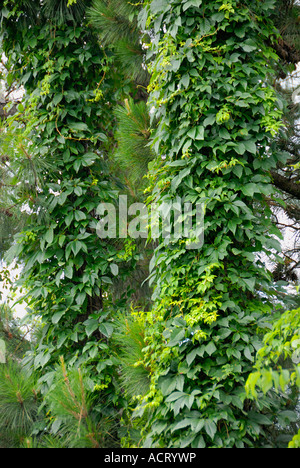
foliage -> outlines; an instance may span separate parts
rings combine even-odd
[[[14,446],[18,447],[23,440],[30,435],[34,424],[38,419],[39,397],[37,390],[36,381],[34,376],[30,376],[20,369],[19,363],[10,360],[7,365],[0,364],[0,444],[11,448]]]
[[[286,392],[289,387],[300,388],[300,309],[291,311],[285,312],[274,325],[271,331],[264,336],[264,341],[263,346],[258,352],[255,364],[255,371],[249,377],[246,384],[247,396],[258,400],[257,388],[266,394],[273,388],[278,392]],[[297,417],[293,411],[286,411],[279,414],[280,421],[285,416],[289,423],[297,421]],[[289,444],[289,448],[299,448],[299,433]],[[299,391],[295,393],[299,396]]]
[[[84,374],[78,369],[74,368],[68,371],[62,357],[60,366],[57,370],[53,384],[50,391],[46,396],[45,403],[49,409],[48,413],[48,418],[50,422],[51,433],[58,440],[62,440],[66,448],[104,448],[108,446],[113,446],[117,443],[114,439],[115,422],[104,411],[102,405],[97,406],[97,393],[99,393],[99,386],[95,386],[93,394],[89,389],[88,375]]]
[[[24,134],[24,129],[19,127],[12,117],[10,126],[3,122],[0,135],[1,145],[0,173],[1,181],[0,225],[0,237],[1,247],[0,254],[2,258],[13,242],[14,235],[21,231],[25,227],[30,211],[37,202],[41,188],[44,182],[43,175],[46,171],[52,172],[53,166],[50,159],[44,156],[42,159],[38,153],[32,154],[31,148],[32,142]],[[20,102],[16,110],[19,114],[20,121],[22,121],[24,108]],[[8,75],[7,79],[12,79],[12,75]]]
[[[135,264],[131,257],[124,262],[122,244],[99,239],[96,233],[98,220],[97,209],[100,202],[116,202],[118,193],[115,184],[109,180],[107,158],[114,144],[112,110],[118,97],[122,95],[122,78],[116,78],[112,60],[98,44],[97,39],[80,19],[79,23],[67,15],[63,24],[58,19],[56,24],[49,19],[50,11],[46,7],[38,13],[45,19],[40,23],[32,19],[30,31],[16,26],[22,13],[6,9],[3,15],[4,40],[2,45],[9,61],[13,79],[21,82],[25,88],[26,94],[22,104],[24,110],[7,120],[8,129],[15,128],[28,144],[29,160],[50,161],[52,170],[44,168],[40,172],[41,184],[31,192],[30,218],[25,230],[16,237],[16,241],[7,257],[8,263],[17,257],[24,265],[20,285],[27,290],[26,299],[34,314],[41,317],[43,325],[43,336],[34,353],[29,353],[25,362],[42,374],[42,390],[46,391],[52,380],[55,362],[63,355],[66,363],[78,366],[83,365],[90,370],[90,385],[104,385],[102,394],[105,404],[118,405],[119,388],[115,370],[119,360],[110,355],[109,344],[114,328],[111,314],[113,310],[110,289],[117,272],[126,277]],[[18,47],[12,48],[16,35],[18,40]]]
[[[0,214],[14,222],[4,225],[3,250],[12,242],[12,234],[21,230],[6,258],[8,262],[18,259],[24,267],[19,285],[24,289],[26,301],[35,317],[41,318],[42,330],[35,350],[27,353],[21,367],[15,362],[0,368],[0,431],[2,444],[30,448],[53,448],[134,446],[183,448],[276,446],[277,427],[297,424],[289,398],[300,380],[294,353],[299,343],[299,310],[285,314],[263,338],[273,316],[276,289],[272,289],[272,276],[261,259],[262,254],[279,261],[278,230],[272,225],[272,206],[278,202],[274,169],[290,174],[282,127],[288,128],[283,100],[273,90],[274,76],[283,72],[274,48],[284,63],[295,64],[297,54],[283,42],[291,39],[297,45],[297,7],[292,0],[287,9],[281,0],[255,1],[246,6],[236,0],[209,2],[205,0],[149,0],[138,3],[110,0],[8,0],[1,7],[2,52],[6,55],[6,79],[9,87],[22,86],[25,94],[2,125],[0,162],[1,190]],[[166,202],[201,204],[205,212],[205,235],[203,248],[194,250],[190,246],[203,228],[194,224],[189,239],[158,240],[151,263],[150,283],[155,286],[152,305],[149,299],[150,288],[143,286],[154,244],[123,240],[99,239],[95,231],[99,220],[97,209],[101,202],[117,203],[120,189],[132,199],[162,205]],[[7,310],[1,310],[0,335],[7,339]],[[274,26],[279,24],[282,11],[288,28],[281,28],[283,43]],[[9,317],[9,333],[19,334],[18,325]],[[288,140],[293,157],[297,154],[295,141]],[[146,307],[144,313],[131,308],[138,304]],[[299,435],[289,445],[298,447]],[[22,342],[19,350],[22,355],[27,345]],[[19,345],[9,341],[14,351]]]
[[[160,122],[153,136],[153,147],[159,156],[153,165],[149,177],[152,192],[149,201],[160,204],[180,199],[205,205],[205,240],[201,250],[189,250],[189,241],[176,239],[166,244],[162,238],[152,261],[152,279],[156,286],[154,297],[156,301],[153,311],[145,315],[146,343],[144,364],[151,369],[152,382],[150,392],[142,401],[137,414],[143,414],[143,408],[154,408],[145,431],[145,447],[251,447],[267,438],[264,427],[273,423],[262,411],[272,409],[272,402],[262,399],[256,406],[247,400],[244,386],[253,366],[255,353],[260,347],[258,332],[263,326],[263,317],[271,311],[270,294],[271,277],[256,255],[263,252],[269,255],[271,249],[279,250],[279,243],[272,235],[279,235],[271,220],[271,213],[264,200],[274,193],[268,172],[278,160],[284,161],[283,154],[272,155],[266,148],[282,126],[280,106],[273,89],[268,86],[276,54],[265,42],[269,37],[276,39],[276,31],[268,16],[274,2],[253,2],[247,7],[236,2],[207,2],[200,0],[180,2],[174,1],[148,2],[140,16],[141,28],[150,28],[156,39],[148,46],[151,75],[149,108],[155,109],[153,114]]]

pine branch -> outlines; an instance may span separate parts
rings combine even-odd
[[[137,16],[140,10],[141,4],[134,4],[124,0],[94,0],[92,7],[88,11],[88,17],[94,27],[98,32],[102,46],[112,48],[119,60],[125,74],[132,79],[145,86],[149,85],[149,75],[145,65],[145,55],[142,46],[141,40],[142,34],[138,27],[137,20]]]
[[[46,17],[55,23],[59,25],[63,24],[69,21],[76,23],[81,23],[85,15],[86,6],[84,0],[77,0],[76,3],[68,4],[67,0],[44,0],[43,5],[43,12]]]
[[[129,179],[134,183],[141,180],[147,172],[149,162],[153,160],[154,154],[149,146],[150,132],[150,118],[146,104],[142,102],[135,104],[131,98],[125,101],[125,107],[120,106],[116,108],[115,114],[118,121],[118,128],[116,136],[118,143],[118,147],[114,154],[115,158],[120,165],[127,173]]]

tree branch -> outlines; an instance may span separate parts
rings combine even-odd
[[[20,103],[18,102],[12,106],[12,107],[9,111],[5,110],[5,106],[9,103],[5,102],[0,102],[0,119],[3,120],[6,118],[15,114],[17,110],[17,105]]]
[[[271,171],[271,177],[272,175],[274,185],[281,190],[282,190],[287,193],[300,200],[300,184],[296,182],[281,175],[274,171]]]

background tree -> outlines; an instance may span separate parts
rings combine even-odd
[[[149,393],[142,401],[142,407],[154,409],[147,426],[145,446],[184,447],[234,447],[253,446],[259,440],[260,447],[268,438],[267,426],[273,423],[265,414],[272,402],[261,398],[256,406],[247,401],[244,386],[253,364],[255,352],[260,346],[257,331],[266,313],[271,311],[270,294],[271,278],[264,264],[254,258],[256,254],[278,248],[278,243],[269,235],[277,232],[271,221],[271,212],[263,199],[273,193],[268,172],[276,163],[285,161],[283,153],[271,154],[266,149],[281,127],[281,116],[274,91],[269,85],[277,56],[266,44],[267,40],[276,43],[278,37],[273,24],[268,19],[271,3],[252,2],[250,7],[242,7],[235,2],[213,4],[196,0],[184,2],[149,2],[141,18],[143,28],[151,26],[155,39],[150,46],[151,90],[149,106],[153,106],[159,125],[153,137],[153,145],[158,154],[157,162],[152,169],[152,190],[151,201],[160,204],[179,198],[205,204],[205,242],[200,251],[187,250],[185,242],[176,240],[167,245],[162,240],[155,252],[152,264],[156,287],[154,310],[145,319],[147,324],[145,365],[151,368],[152,382]],[[264,300],[258,290],[264,290]]]
[[[41,340],[32,356],[27,357],[27,365],[31,361],[36,371],[43,373],[43,391],[50,384],[55,364],[62,354],[67,365],[83,365],[90,370],[90,386],[104,385],[100,396],[107,405],[118,408],[118,398],[122,399],[117,373],[118,359],[111,355],[109,344],[114,328],[112,314],[119,304],[113,304],[112,283],[120,268],[120,278],[129,274],[135,262],[131,252],[124,261],[125,250],[119,242],[99,239],[96,233],[98,206],[100,202],[117,202],[117,185],[109,173],[108,157],[114,145],[114,132],[115,120],[111,118],[117,99],[123,95],[124,79],[118,75],[112,59],[98,43],[97,38],[87,26],[85,17],[82,13],[83,2],[78,2],[69,8],[65,2],[48,2],[42,5],[8,2],[2,11],[3,49],[11,66],[10,74],[25,87],[24,110],[7,121],[8,129],[15,128],[27,143],[28,160],[38,160],[40,164],[39,177],[41,183],[30,188],[30,219],[7,257],[7,262],[18,257],[24,266],[20,283],[27,291],[27,303],[41,319],[44,326]],[[19,163],[14,152],[14,163]],[[51,167],[46,167],[46,161],[50,161]]]
[[[278,206],[285,211],[286,220],[277,219],[278,225],[283,231],[287,224],[294,233],[294,244],[285,251],[284,266],[277,265],[275,271],[275,280],[297,280],[297,271],[299,263],[299,187],[298,183],[299,177],[299,127],[298,123],[299,115],[299,105],[297,89],[299,85],[299,72],[297,66],[300,61],[300,37],[299,28],[300,6],[298,1],[284,1],[278,0],[272,16],[280,33],[281,37],[275,44],[276,50],[280,58],[275,69],[277,74],[274,86],[284,102],[284,127],[272,143],[272,149],[274,153],[278,151],[285,151],[287,155],[287,160],[285,164],[281,163],[271,171],[272,179],[275,186],[279,191]],[[281,205],[283,199],[285,204]]]

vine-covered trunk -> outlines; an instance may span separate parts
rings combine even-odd
[[[152,193],[148,203],[189,203],[202,205],[205,212],[204,241],[202,248],[191,249],[191,239],[181,238],[161,239],[152,262],[152,276],[156,283],[154,311],[146,315],[146,347],[145,366],[151,368],[152,386],[136,414],[142,414],[145,408],[153,409],[145,433],[145,446],[172,447],[251,447],[259,437],[262,444],[263,428],[271,421],[260,411],[266,402],[261,400],[255,408],[247,399],[244,387],[260,345],[258,334],[264,316],[271,311],[268,292],[271,282],[270,275],[260,258],[261,253],[268,254],[279,247],[266,198],[273,194],[269,173],[281,156],[270,152],[270,138],[278,132],[282,124],[280,106],[272,87],[268,84],[272,77],[272,63],[277,54],[265,44],[267,40],[276,40],[276,31],[267,17],[273,2],[252,1],[248,6],[237,0],[222,1],[194,0],[148,1],[140,18],[143,28],[151,29],[153,38],[149,53],[151,78],[149,107],[153,116],[159,119],[159,125],[153,136],[153,145],[158,155],[150,174]]]
[[[101,202],[117,204],[117,190],[108,168],[109,155],[115,143],[114,137],[115,123],[113,109],[122,93],[122,73],[116,76],[113,61],[99,45],[97,36],[87,26],[81,3],[70,8],[65,5],[65,22],[55,21],[37,1],[35,15],[13,6],[4,10],[2,21],[3,39],[2,46],[11,67],[11,79],[24,86],[25,96],[17,114],[9,119],[7,125],[23,133],[23,143],[32,162],[44,161],[43,170],[39,172],[35,187],[24,200],[30,211],[30,219],[23,232],[19,234],[8,258],[18,258],[24,266],[19,284],[27,291],[26,300],[34,315],[40,317],[43,327],[42,337],[34,353],[26,358],[38,372],[44,374],[44,382],[51,383],[53,367],[62,355],[68,365],[84,365],[90,372],[90,384],[96,384],[116,402],[118,360],[113,355],[108,345],[114,329],[110,314],[117,309],[113,308],[110,289],[117,274],[124,279],[132,267],[130,254],[124,269],[122,243],[107,239],[100,239],[97,234],[97,208]],[[105,395],[105,405],[109,401]]]

